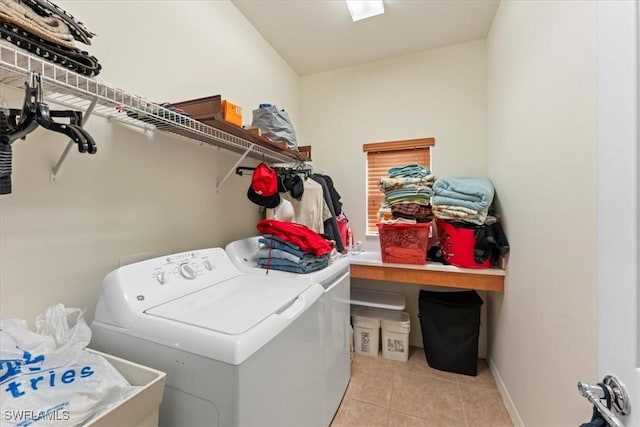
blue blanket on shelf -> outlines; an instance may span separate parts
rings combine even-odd
[[[453,177],[441,178],[436,181],[433,186],[434,196],[432,199],[432,205],[441,205],[460,206],[476,210],[481,210],[486,209],[492,204],[494,196],[494,187],[492,183],[487,177]]]

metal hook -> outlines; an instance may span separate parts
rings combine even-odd
[[[624,423],[618,418],[617,414],[624,415],[628,415],[631,409],[631,405],[628,393],[624,384],[616,377],[612,375],[606,375],[602,383],[594,385],[578,381],[577,386],[580,394],[588,399],[605,419],[609,425],[616,427],[624,427]],[[601,400],[606,400],[606,406]]]
[[[35,73],[36,88],[37,94],[37,101],[38,103],[42,103],[44,99],[44,93],[43,86],[42,77],[40,73]]]

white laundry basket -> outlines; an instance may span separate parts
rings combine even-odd
[[[380,320],[371,310],[358,307],[354,307],[352,310],[352,320],[354,332],[354,345],[356,353],[372,356],[377,356],[379,351]]]
[[[385,358],[404,362],[408,361],[409,349],[410,317],[408,313],[401,311],[384,310],[381,316],[382,353]]]

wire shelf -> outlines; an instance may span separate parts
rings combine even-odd
[[[71,108],[86,111],[95,102],[92,113],[117,122],[149,130],[157,130],[182,137],[202,145],[204,144],[247,155],[252,158],[269,162],[288,162],[302,159],[297,153],[270,148],[256,143],[192,119],[189,117],[153,103],[142,97],[106,85],[93,78],[83,76],[31,54],[5,42],[0,42],[0,84],[23,90],[28,73],[33,72],[41,74],[44,85],[44,98],[48,101]]]

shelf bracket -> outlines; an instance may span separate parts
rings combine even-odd
[[[252,143],[250,145],[237,162],[233,165],[231,169],[217,185],[216,187],[216,191],[219,191],[230,176],[234,173],[236,169],[239,165],[247,156],[253,149],[255,145],[256,144]]]
[[[50,182],[55,182],[57,175],[69,152],[73,146],[75,144],[73,140],[69,140],[64,150],[55,166],[52,169],[50,176]],[[94,97],[87,109],[82,118],[82,124],[83,128],[88,119],[92,113],[97,103],[98,99],[97,97]]]

